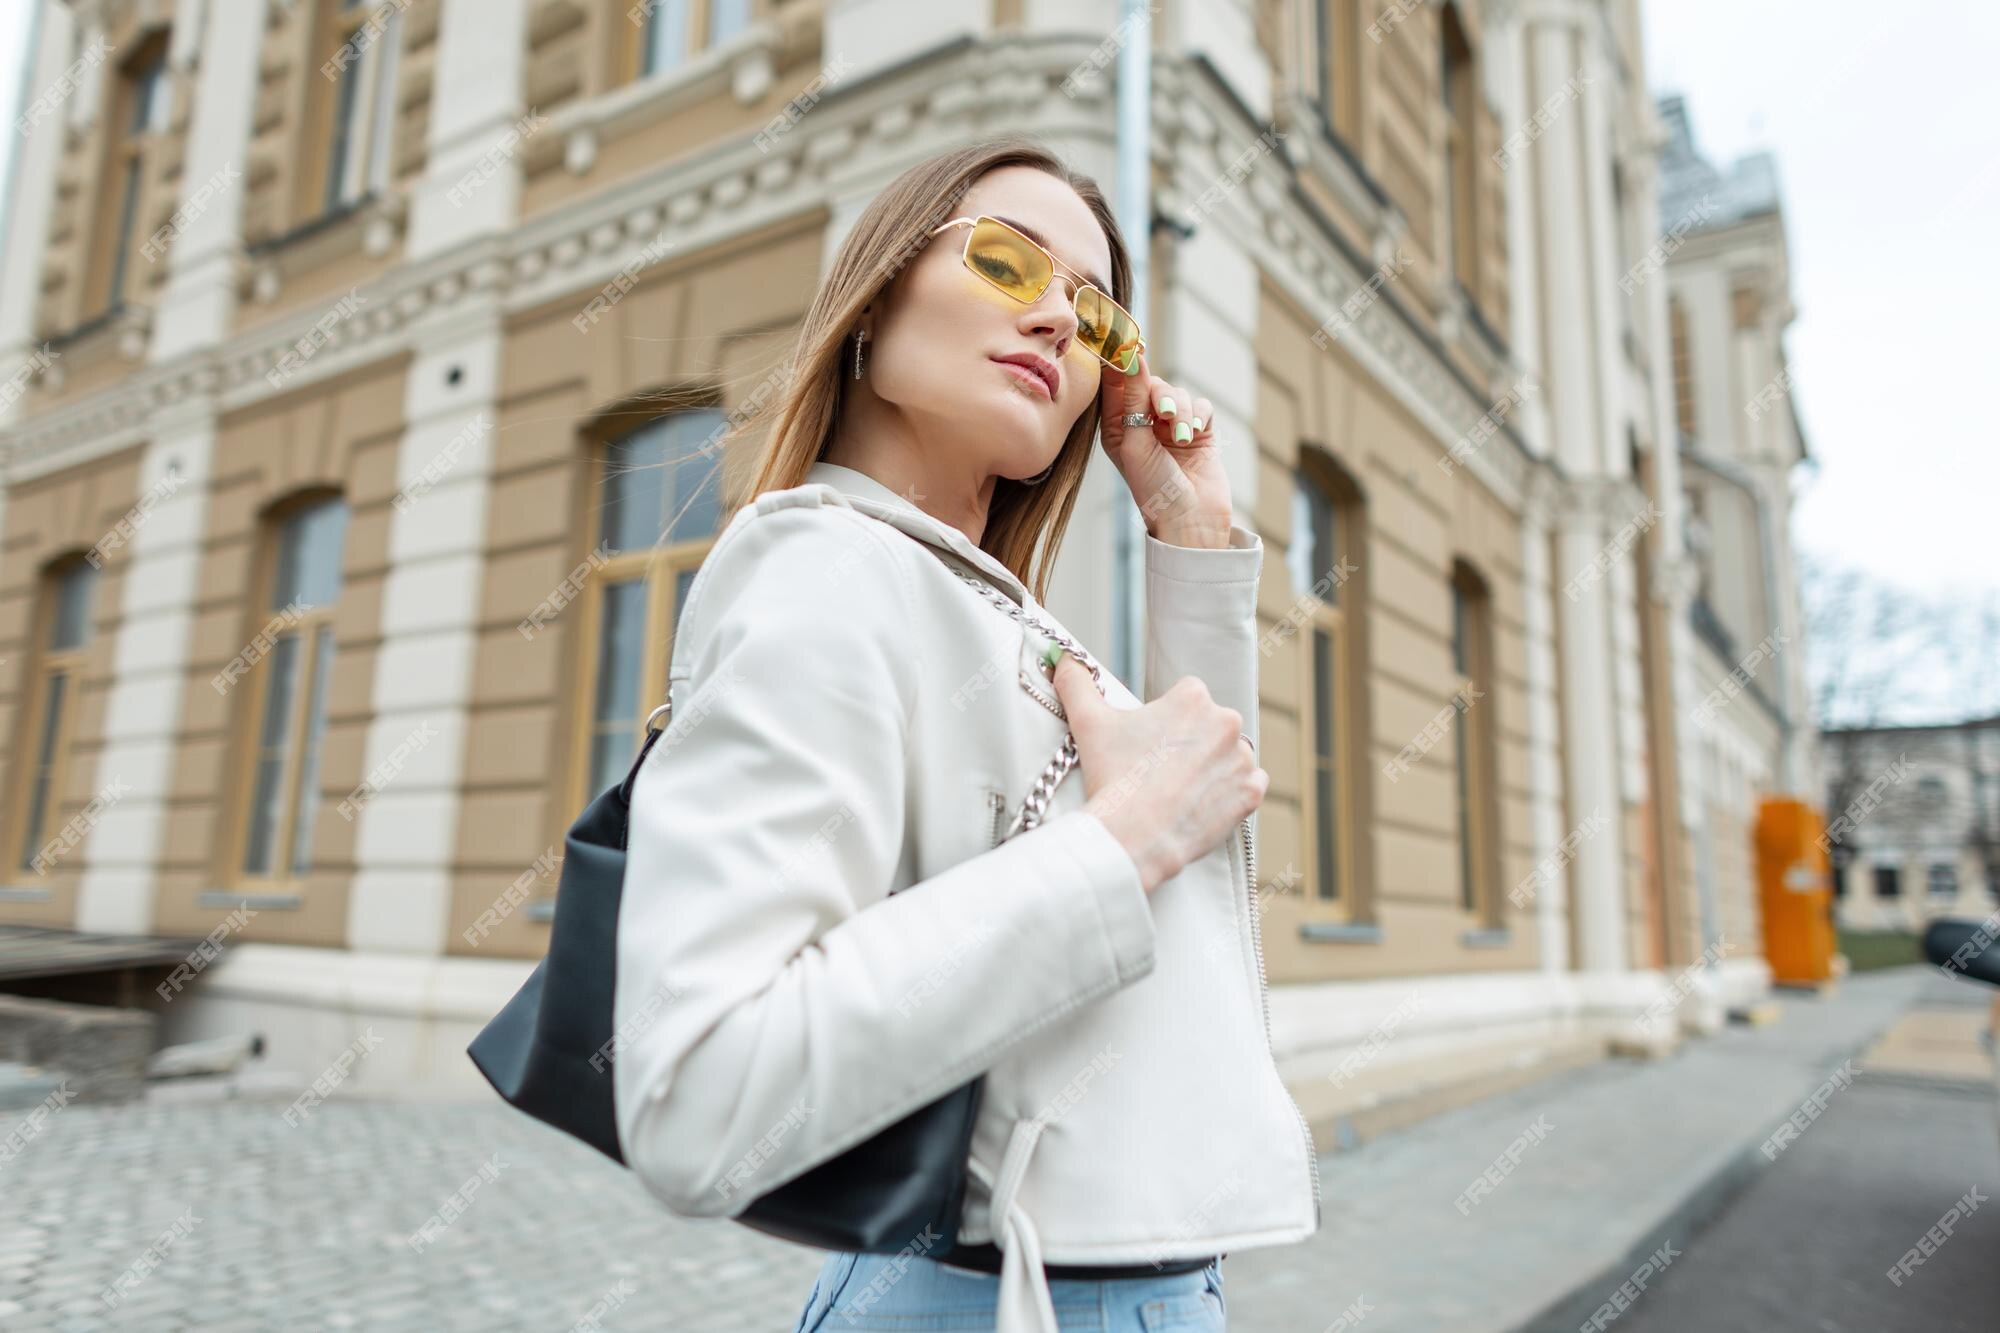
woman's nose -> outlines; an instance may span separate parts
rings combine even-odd
[[[1077,326],[1073,292],[1061,276],[1052,281],[1039,299],[1029,305],[1020,316],[1019,327],[1025,333],[1050,333],[1056,336],[1058,353],[1066,351],[1069,341],[1074,337]]]

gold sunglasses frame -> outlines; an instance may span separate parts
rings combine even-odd
[[[1043,245],[1003,220],[983,213],[975,217],[959,216],[932,228],[927,236],[935,237],[944,231],[960,225],[976,228],[980,222],[990,223],[1007,231],[1048,258],[1051,264],[1050,285],[1060,276],[1066,276],[1073,286],[1069,304],[1074,313],[1081,290],[1091,289],[1126,317],[1139,332],[1132,370],[1126,370],[1094,350],[1086,348],[1103,363],[1122,374],[1136,374],[1138,357],[1144,353],[1146,344],[1143,328],[1135,316],[1111,295],[1079,273]],[[969,254],[973,231],[968,230],[959,257],[967,269],[1010,297],[1015,295],[990,279],[971,264]],[[1047,289],[1046,285],[1032,297],[1022,300],[1026,305],[1040,299]]]

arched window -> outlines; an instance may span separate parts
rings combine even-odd
[[[1346,473],[1323,454],[1303,450],[1292,493],[1291,534],[1285,555],[1290,585],[1304,612],[1297,640],[1300,652],[1302,754],[1305,760],[1301,828],[1308,861],[1307,896],[1309,903],[1350,919],[1359,919],[1357,856],[1365,766],[1365,711],[1360,705],[1364,659],[1357,646],[1366,585],[1357,577],[1365,530],[1360,493]]]
[[[629,6],[621,0],[615,7],[622,39],[625,79],[644,78],[669,72],[691,61],[695,56],[734,38],[748,28],[752,14],[752,0],[642,0]]]
[[[83,657],[93,630],[97,569],[80,555],[53,563],[44,576],[35,629],[36,650],[26,693],[27,709],[16,734],[15,751],[21,765],[11,826],[15,831],[9,865],[22,874],[39,877],[51,871],[57,851],[51,843],[66,779]]]
[[[635,753],[645,718],[663,699],[673,631],[690,584],[719,527],[722,507],[719,479],[724,413],[715,409],[696,409],[662,415],[599,445],[595,458],[590,547],[596,552],[584,620],[589,661],[579,677],[588,691],[579,712],[587,721],[574,769],[580,773],[572,807],[624,776]]]
[[[338,210],[388,186],[396,96],[397,69],[402,42],[401,19],[405,4],[379,5],[362,0],[310,0],[306,10],[312,27],[310,39],[312,73],[304,106],[294,205],[296,222],[303,223]]]
[[[1496,892],[1499,858],[1495,707],[1490,593],[1484,580],[1469,564],[1456,562],[1451,581],[1452,630],[1451,643],[1455,707],[1457,836],[1459,849],[1460,906],[1483,926],[1500,924]]]
[[[255,729],[245,750],[240,789],[244,794],[235,828],[235,876],[240,884],[293,884],[310,867],[313,827],[319,804],[319,769],[326,718],[327,687],[334,653],[333,611],[342,584],[342,555],[349,508],[341,497],[323,495],[281,506],[267,520],[264,567],[258,578],[257,615],[244,650],[215,679],[217,688],[225,691],[242,678],[250,692],[243,714]]]
[[[1674,385],[1676,421],[1681,437],[1691,440],[1696,437],[1696,412],[1689,323],[1685,308],[1678,297],[1670,296],[1668,302],[1671,371]]]
[[[1444,185],[1443,209],[1449,245],[1441,248],[1440,259],[1449,259],[1454,277],[1462,288],[1470,292],[1477,287],[1478,239],[1476,227],[1478,170],[1472,142],[1476,115],[1476,69],[1474,55],[1456,4],[1447,3],[1442,9],[1440,62],[1445,134],[1442,178]]]
[[[163,27],[149,32],[120,65],[111,106],[100,203],[96,210],[95,256],[87,278],[86,314],[114,311],[127,303],[135,268],[132,255],[140,219],[145,215],[149,181],[157,178],[159,132],[166,128],[172,92],[166,70],[167,34]]]
[[[1360,6],[1357,0],[1314,0],[1297,8],[1299,68],[1298,77],[1303,92],[1318,108],[1331,135],[1352,137],[1354,108],[1358,103],[1354,87],[1360,64]]]

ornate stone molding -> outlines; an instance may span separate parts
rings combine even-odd
[[[391,270],[372,283],[168,362],[142,368],[113,387],[0,430],[0,473],[16,477],[55,470],[144,439],[149,417],[166,404],[212,394],[220,411],[233,411],[410,349],[413,329],[477,297],[516,312],[565,298],[583,301],[656,245],[658,258],[695,253],[732,235],[827,208],[838,181],[893,171],[918,144],[1002,128],[1022,128],[1059,141],[1109,140],[1109,85],[1100,80],[1062,86],[1093,48],[1081,38],[1074,41],[996,41],[964,45],[895,77],[832,88],[806,120],[784,135],[722,143],[696,161],[667,164],[512,229]],[[1176,192],[1190,199],[1233,170],[1239,183],[1211,212],[1212,219],[1239,232],[1266,270],[1329,313],[1368,279],[1329,242],[1292,187],[1293,163],[1281,152],[1249,153],[1269,127],[1251,125],[1226,91],[1184,61],[1162,67],[1154,154]],[[1354,351],[1447,449],[1473,432],[1493,406],[1479,399],[1384,301],[1375,301],[1356,321]],[[1530,460],[1512,429],[1503,425],[1465,464],[1510,503],[1518,503]]]
[[[1609,535],[1635,523],[1644,522],[1651,507],[1645,492],[1630,478],[1605,476],[1571,476],[1563,478],[1556,492],[1554,515],[1559,525],[1566,531]],[[1656,524],[1660,519],[1656,516],[1647,525]]]
[[[1392,209],[1374,211],[1384,224],[1373,238],[1375,270],[1363,271],[1326,233],[1331,224],[1313,211],[1294,179],[1315,160],[1304,129],[1274,134],[1273,128],[1254,124],[1231,94],[1192,62],[1176,62],[1156,71],[1154,150],[1172,196],[1208,198],[1206,217],[1231,229],[1263,268],[1323,317],[1343,317],[1341,341],[1430,431],[1445,452],[1511,506],[1521,505],[1533,459],[1519,437],[1513,395],[1526,390],[1524,373],[1513,359],[1502,360],[1499,349],[1484,349],[1503,382],[1490,403],[1455,374],[1442,355],[1385,297],[1355,301],[1393,261],[1400,218]],[[1219,182],[1235,184],[1222,192],[1212,188]]]
[[[1549,460],[1531,457],[1528,467],[1520,511],[1524,521],[1545,531],[1553,525],[1561,504],[1565,479]]]
[[[637,80],[594,97],[574,101],[549,113],[548,124],[522,148],[523,173],[530,176],[550,168],[559,158],[568,170],[579,175],[595,163],[600,142],[614,141],[647,124],[724,93],[741,103],[750,104],[764,95],[773,82],[784,35],[775,23],[755,23],[723,45],[705,52],[671,72]]]

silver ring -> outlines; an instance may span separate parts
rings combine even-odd
[[[1254,740],[1245,733],[1240,732],[1239,735],[1241,740],[1248,744],[1252,750],[1254,756],[1256,752],[1256,745]]]
[[[1149,412],[1132,412],[1123,414],[1121,421],[1124,426],[1145,426],[1153,424],[1155,417]]]

